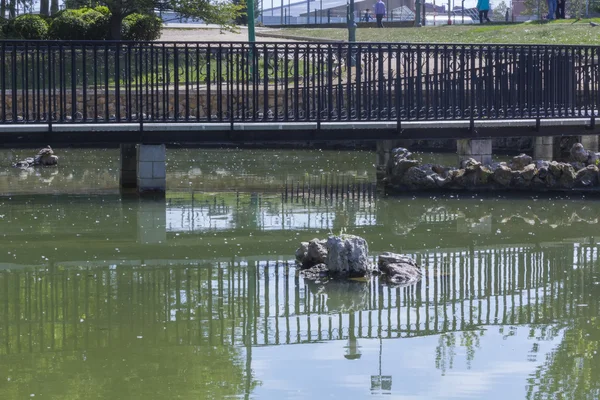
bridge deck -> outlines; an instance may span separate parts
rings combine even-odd
[[[422,121],[363,121],[341,122],[280,122],[234,123],[196,123],[190,122],[152,123],[60,124],[53,125],[37,124],[22,124],[0,125],[0,143],[5,146],[23,144],[37,145],[54,144],[133,143],[142,141],[148,143],[209,143],[259,141],[350,140],[487,138],[503,137],[530,136],[592,135],[600,133],[593,120],[589,118],[558,118],[541,120],[531,119],[489,120],[462,121],[456,120]]]

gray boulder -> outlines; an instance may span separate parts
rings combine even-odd
[[[598,174],[599,170],[597,166],[593,165],[590,165],[585,168],[578,171],[575,178],[575,186],[580,187],[587,187],[595,185],[598,183]]]
[[[525,154],[520,154],[520,155],[513,157],[511,164],[511,169],[516,170],[521,170],[527,166],[528,165],[532,163],[532,157],[529,156]]]
[[[512,172],[510,168],[505,165],[500,164],[493,172],[492,179],[497,183],[502,186],[507,187],[510,185],[512,178]]]
[[[422,166],[420,167],[412,167],[404,174],[402,179],[402,183],[412,189],[428,189],[438,187],[433,177],[435,173],[429,168]]]
[[[296,258],[300,264],[302,264],[303,268],[310,268],[316,265],[325,263],[327,258],[327,246],[326,248],[327,241],[325,240],[314,239],[309,242],[303,242],[300,247],[296,251]]]
[[[520,172],[522,177],[525,181],[529,181],[532,180],[534,176],[536,171],[535,164],[530,164],[523,168],[524,169]]]
[[[409,257],[393,253],[386,252],[378,257],[378,267],[382,274],[384,274],[383,278],[393,285],[410,285],[416,283],[421,280],[422,276],[421,270],[415,261]]]
[[[589,152],[588,160],[585,162],[589,165],[593,165],[598,166],[600,163],[600,153],[589,151],[588,154]]]
[[[357,277],[361,277],[371,272],[372,268],[371,264],[368,259],[368,246],[365,240],[361,237],[350,235],[343,235],[342,237],[332,236],[327,240],[327,258],[326,262],[329,272],[334,275],[340,276]]]
[[[563,188],[572,188],[575,182],[576,173],[573,167],[569,164],[564,163],[560,163],[561,170],[562,172],[560,177],[558,181],[559,186]]]
[[[394,161],[391,168],[391,172],[393,177],[401,177],[411,168],[415,167],[419,165],[419,161],[410,159],[399,159],[401,160]]]
[[[551,161],[548,167],[549,172],[556,178],[559,179],[562,174],[561,163],[555,162],[557,161]]]
[[[570,153],[570,157],[571,161],[583,163],[587,162],[589,156],[589,152],[585,149],[581,143],[575,143],[571,148]]]

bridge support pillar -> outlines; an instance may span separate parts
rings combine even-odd
[[[155,145],[139,144],[137,151],[137,184],[138,192],[165,192],[166,188],[166,148],[164,144],[160,145]]]
[[[459,161],[459,163],[467,159],[472,158],[481,163],[488,165],[492,163],[492,139],[459,139],[457,142],[457,150]]]
[[[597,135],[585,135],[580,137],[580,142],[584,147],[587,151],[588,150],[595,152],[599,152],[599,136]]]
[[[137,150],[135,144],[121,144],[120,149],[121,170],[120,173],[120,187],[126,189],[130,188],[132,189],[137,187]]]
[[[534,143],[533,154],[533,160],[541,160],[552,161],[554,158],[554,137],[535,137]]]
[[[166,150],[165,145],[127,144],[122,144],[120,150],[121,160],[120,185],[121,189],[136,188],[139,193],[149,192],[156,193],[164,193],[166,189]]]

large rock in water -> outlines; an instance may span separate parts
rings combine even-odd
[[[365,240],[361,237],[350,235],[343,235],[342,237],[332,236],[327,240],[327,259],[326,263],[331,274],[341,276],[356,277],[360,277],[364,276],[371,271],[372,267],[368,259],[368,246]]]
[[[397,285],[410,285],[416,283],[421,280],[422,276],[421,270],[417,264],[416,261],[409,257],[393,253],[387,252],[379,256],[378,263],[380,272],[384,274],[386,279],[391,283]]]
[[[586,163],[588,159],[589,155],[589,153],[584,147],[581,143],[575,143],[570,150],[570,155],[571,161],[579,162],[582,163]]]
[[[316,265],[325,263],[327,259],[328,252],[326,247],[327,241],[325,240],[320,240],[315,238],[309,242],[302,242],[300,247],[296,251],[296,259],[301,263],[304,268],[310,268]]]
[[[525,168],[528,165],[532,163],[532,157],[529,156],[525,154],[520,154],[520,155],[513,157],[511,164],[511,169],[516,170],[521,170]]]

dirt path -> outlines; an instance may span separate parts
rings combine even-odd
[[[248,36],[247,29],[240,29],[239,33],[226,32],[214,27],[203,28],[165,27],[159,40],[162,41],[176,41],[180,42],[190,41],[213,42],[248,42]],[[278,38],[262,37],[256,36],[256,42],[291,42],[289,40]],[[257,28],[256,33],[262,32],[273,31],[271,29]]]

